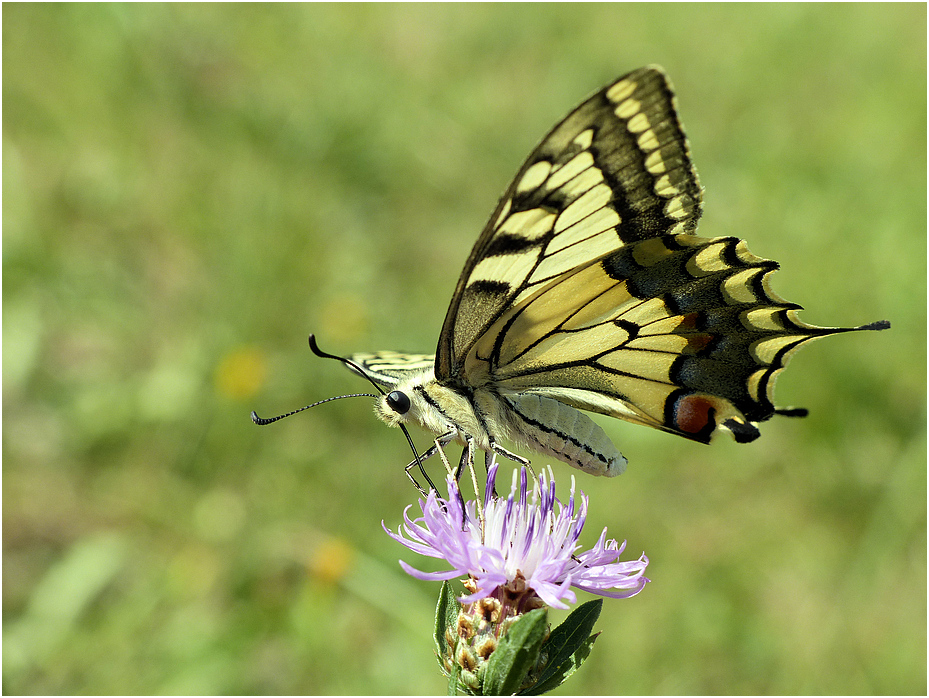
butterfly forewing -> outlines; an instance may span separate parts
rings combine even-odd
[[[451,384],[467,384],[462,362],[474,344],[505,311],[565,273],[634,241],[695,229],[701,210],[701,191],[676,114],[673,95],[662,70],[650,66],[629,74],[590,97],[551,131],[530,156],[510,186],[468,258],[451,303],[438,344],[436,378]]]

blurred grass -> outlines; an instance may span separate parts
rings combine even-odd
[[[272,427],[254,429],[247,412],[274,413],[365,387],[344,370],[311,357],[304,339],[313,330],[324,349],[339,353],[382,348],[431,352],[461,265],[500,193],[539,137],[578,101],[613,77],[645,63],[662,63],[674,80],[706,194],[703,235],[743,235],[755,253],[782,262],[775,290],[809,307],[807,321],[838,326],[890,318],[891,332],[838,337],[803,350],[778,385],[779,402],[810,407],[808,420],[773,420],[755,444],[702,446],[606,419],[602,422],[632,464],[619,481],[579,480],[591,497],[588,545],[604,527],[650,555],[652,584],[636,599],[606,604],[593,658],[565,688],[572,693],[735,693],[924,694],[926,690],[926,453],[925,449],[926,191],[926,8],[922,5],[309,5],[5,5],[3,37],[3,546],[3,690],[8,693],[438,693],[443,691],[430,640],[436,586],[403,575],[379,522],[394,526],[414,494],[401,470],[409,455],[401,435],[377,423],[366,400],[337,402]]]

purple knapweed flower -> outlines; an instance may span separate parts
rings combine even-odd
[[[422,572],[400,560],[403,570],[421,580],[448,580],[458,577],[468,577],[464,584],[470,594],[459,600],[465,605],[491,596],[518,605],[509,612],[518,614],[543,604],[557,608],[569,608],[565,602],[577,602],[573,588],[612,598],[628,598],[640,592],[649,580],[643,575],[649,559],[643,554],[637,561],[618,561],[626,545],[607,539],[605,527],[593,549],[579,553],[578,539],[587,518],[588,497],[581,491],[579,512],[575,506],[575,483],[572,475],[570,497],[566,507],[555,497],[555,483],[551,470],[534,479],[531,498],[528,493],[527,470],[521,467],[518,483],[515,471],[510,495],[504,499],[493,496],[497,465],[495,461],[488,473],[483,506],[483,526],[474,500],[464,503],[454,477],[447,477],[449,497],[443,500],[433,489],[425,500],[419,501],[423,516],[412,521],[405,509],[403,526],[395,533],[383,526],[391,537],[419,554],[446,560],[452,566],[449,571]]]

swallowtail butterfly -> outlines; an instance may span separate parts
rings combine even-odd
[[[502,447],[505,441],[563,461],[593,475],[615,476],[624,471],[627,462],[601,428],[579,410],[596,412],[707,443],[717,432],[728,432],[740,443],[758,438],[758,424],[777,414],[800,416],[805,410],[778,410],[772,402],[775,379],[795,350],[806,341],[846,331],[887,329],[887,321],[851,328],[827,328],[806,324],[796,316],[800,306],[783,300],[769,288],[769,278],[779,265],[751,254],[742,240],[734,237],[705,238],[694,235],[702,208],[702,191],[676,111],[674,94],[663,70],[652,65],[632,72],[601,89],[556,125],[530,155],[499,202],[467,260],[451,300],[434,356],[383,352],[352,355],[356,368],[385,390],[376,403],[376,415],[393,427],[415,422],[438,435],[437,442],[406,469],[454,441],[466,445],[462,463],[478,449],[526,463]]]

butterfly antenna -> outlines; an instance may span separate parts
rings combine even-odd
[[[344,398],[357,397],[366,397],[377,398],[378,396],[374,394],[357,393],[338,396],[327,398],[312,404],[284,414],[271,418],[260,418],[255,411],[251,411],[251,418],[254,423],[258,425],[267,425],[298,413],[324,403]]]
[[[336,360],[344,364],[354,371],[365,377],[375,388],[381,395],[385,395],[384,390],[356,363],[352,360],[322,351],[318,346],[314,334],[310,334],[308,339],[309,345],[314,354],[322,358],[327,358]]]
[[[364,369],[352,360],[325,352],[319,348],[314,334],[309,334],[308,342],[312,352],[321,358],[327,358],[337,360],[368,380],[382,396],[386,394],[382,388],[372,379]],[[403,423],[398,425],[405,435],[413,453],[415,461],[423,477],[429,485],[431,489],[436,490],[435,486],[427,474],[425,470],[420,457],[411,436]],[[414,481],[421,492],[422,488]],[[253,411],[253,422],[256,416]]]

